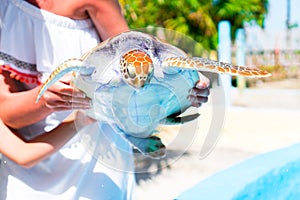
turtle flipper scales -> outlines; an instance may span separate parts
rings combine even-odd
[[[198,118],[201,115],[198,113],[196,113],[184,116],[179,116],[181,113],[182,112],[171,115],[166,118],[162,124],[169,125],[177,125],[187,123],[192,121]]]
[[[268,77],[272,75],[269,72],[255,68],[245,67],[241,66],[237,66],[227,63],[215,61],[203,58],[197,57],[191,57],[193,58],[185,57],[170,57],[166,59],[165,59],[162,64],[165,67],[172,67],[186,69],[190,69],[200,71],[205,71],[214,73],[218,73],[223,74],[221,73],[237,76],[251,77],[255,78]]]
[[[56,68],[50,75],[47,80],[43,84],[39,91],[38,95],[36,99],[36,104],[48,88],[61,78],[66,74],[70,72],[78,72],[82,75],[84,76],[88,76],[92,74],[94,70],[94,67],[87,67],[83,65],[83,61],[80,59],[71,59],[67,60]]]
[[[132,144],[135,149],[136,149],[141,153],[146,156],[154,159],[158,159],[163,158],[166,154],[166,148],[159,137],[155,136],[151,136],[146,138],[140,138],[125,134],[125,138]]]

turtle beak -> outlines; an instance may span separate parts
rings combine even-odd
[[[128,82],[131,86],[137,89],[141,88],[150,83],[151,79],[153,75],[153,73],[148,73],[150,74],[144,74],[144,76],[137,77]]]
[[[154,70],[152,62],[151,65],[148,66],[147,74],[146,72],[144,75],[144,79],[141,80],[141,87],[143,87],[148,84],[150,83],[152,76],[153,78]]]
[[[146,85],[146,81],[142,80],[141,80],[133,86],[136,88],[141,88],[145,86]]]

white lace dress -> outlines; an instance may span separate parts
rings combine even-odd
[[[65,200],[72,199],[132,199],[132,191],[135,183],[133,172],[134,165],[131,147],[107,124],[98,123],[88,127],[72,139],[59,151],[32,168],[26,169],[3,157],[0,166],[0,200],[39,199],[61,199]],[[98,44],[99,40],[97,33],[90,20],[74,20],[41,10],[22,0],[1,0],[0,7],[0,70],[6,70],[11,72],[11,77],[21,81],[29,89],[35,87],[44,75],[49,73],[59,64],[68,58],[79,57],[85,52]],[[70,112],[58,112],[31,126],[25,127],[19,131],[28,139],[55,128]],[[90,137],[96,142],[87,149],[79,140]],[[97,160],[91,154],[97,155]]]

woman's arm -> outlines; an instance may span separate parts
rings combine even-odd
[[[35,102],[40,86],[33,89],[25,91],[21,83],[9,77],[9,72],[3,71],[0,75],[0,117],[5,124],[14,129],[18,129],[23,127],[29,125],[33,124],[41,120],[53,112],[58,111],[76,109],[86,109],[90,108],[90,99],[85,97],[84,93],[72,87],[69,82],[67,77],[63,80],[59,81],[49,88],[37,104]]]
[[[84,3],[84,7],[86,11],[87,11],[93,22],[102,40],[104,40],[108,39],[108,38],[129,30],[129,28],[125,19],[123,15],[122,16],[121,8],[119,4],[118,0],[85,0]]]
[[[27,142],[24,141],[17,136],[0,120],[0,153],[1,153],[13,161],[22,166],[28,168],[33,166],[44,159],[48,157],[52,154],[58,150],[65,144],[75,135],[77,131],[81,129],[85,126],[90,124],[95,121],[89,118],[87,118],[82,112],[78,112],[75,114],[73,114],[63,121],[58,127],[51,131],[47,133],[41,135]],[[75,124],[75,119],[81,122]]]

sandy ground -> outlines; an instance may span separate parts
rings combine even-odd
[[[269,85],[262,85],[258,88],[245,90],[242,92],[236,89],[232,90],[230,94],[231,105],[226,108],[225,119],[219,140],[216,145],[208,156],[204,158],[199,158],[201,148],[206,137],[205,133],[209,130],[209,125],[212,119],[209,115],[212,106],[210,102],[200,110],[202,119],[200,121],[197,136],[188,150],[175,161],[172,157],[172,152],[181,151],[181,149],[174,148],[169,152],[169,156],[160,161],[152,161],[145,159],[136,160],[147,173],[141,173],[137,174],[137,183],[136,196],[137,200],[145,200],[149,199],[163,200],[174,199],[182,192],[192,187],[202,180],[218,172],[249,158],[262,153],[289,146],[296,143],[300,142],[300,90],[291,85],[291,89],[279,83],[283,87],[276,87],[273,83]],[[169,167],[161,167],[167,164],[169,164]],[[284,84],[290,85],[285,80]],[[299,80],[293,82],[299,84]],[[149,163],[146,165],[141,165],[144,163]]]

